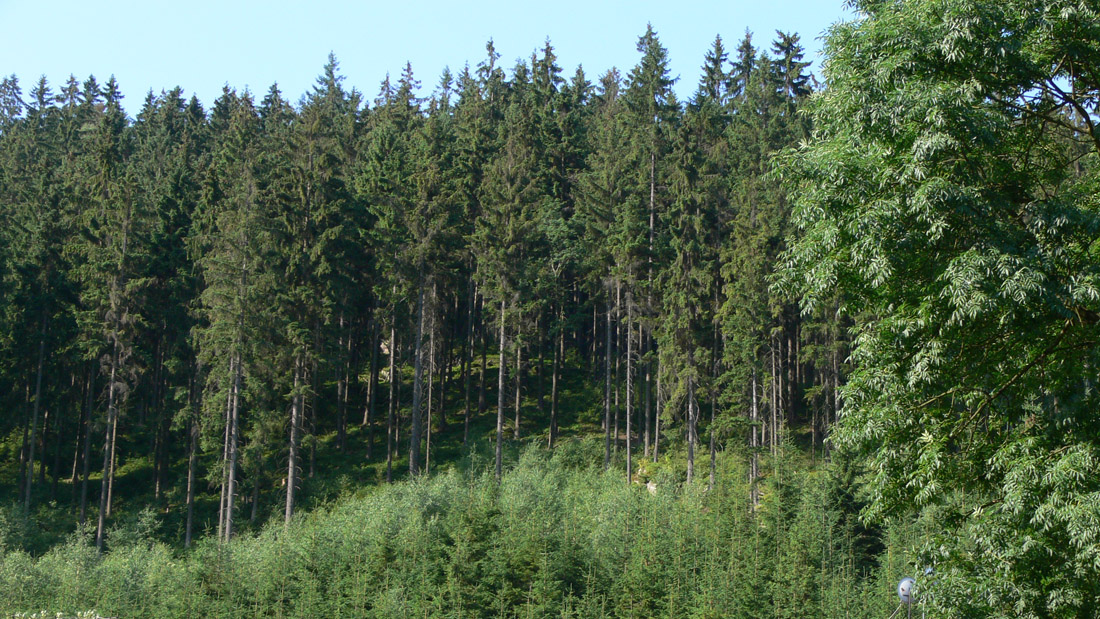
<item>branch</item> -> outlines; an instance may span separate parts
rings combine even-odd
[[[1066,322],[1061,332],[1055,340],[1034,359],[1021,368],[1007,381],[985,399],[982,403],[969,417],[966,422],[957,426],[949,438],[954,438],[960,430],[971,425],[983,411],[987,409],[992,402],[1011,386],[1040,362],[1058,349],[1061,342],[1065,337],[1073,323],[1072,319]]]

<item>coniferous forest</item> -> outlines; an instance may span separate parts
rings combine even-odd
[[[483,58],[424,86],[408,64],[370,96],[349,85],[331,54],[311,90],[294,102],[274,84],[263,95],[227,86],[213,103],[174,90],[148,94],[131,118],[116,80],[0,82],[0,613],[124,616],[622,617],[886,617],[898,610],[897,581],[916,577],[915,611],[942,617],[1090,617],[1100,613],[1100,132],[1100,9],[1094,1],[860,0],[857,17],[829,28],[822,68],[811,65],[797,33],[714,41],[696,77],[675,76],[655,28],[638,37],[636,65],[594,76],[560,67],[550,41],[508,67],[489,41]],[[698,84],[686,101],[677,99],[677,79]]]

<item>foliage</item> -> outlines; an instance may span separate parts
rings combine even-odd
[[[1100,20],[1094,4],[1077,2],[952,0],[947,2],[855,2],[860,18],[832,28],[827,42],[826,88],[810,104],[815,131],[813,142],[785,156],[776,168],[798,190],[795,220],[803,232],[786,256],[784,283],[803,297],[805,312],[824,305],[839,290],[856,321],[852,376],[842,391],[846,410],[836,431],[837,445],[863,464],[872,499],[866,516],[877,520],[924,511],[935,519],[920,537],[922,563],[936,566],[935,602],[949,616],[1067,617],[1092,615],[1100,595],[1100,546],[1095,544],[1100,508],[1100,430],[1095,383],[1100,337],[1098,159],[1100,147],[1095,127],[1100,88],[1091,69],[1099,58]]]
[[[384,487],[295,518],[288,529],[277,523],[223,545],[206,539],[191,551],[179,555],[148,537],[147,525],[137,523],[124,541],[114,533],[109,551],[99,556],[86,537],[77,536],[36,559],[15,550],[0,557],[0,584],[6,592],[0,613],[40,610],[68,613],[91,607],[108,616],[251,615],[321,616],[347,614],[370,617],[413,616],[497,616],[714,617],[886,615],[889,599],[877,585],[887,574],[857,548],[839,510],[837,477],[829,467],[813,469],[792,460],[783,467],[790,472],[767,482],[766,503],[755,515],[746,508],[743,462],[732,455],[721,460],[724,482],[707,492],[704,485],[679,486],[674,477],[659,478],[655,493],[601,470],[598,442],[569,440],[553,452],[529,447],[498,484],[489,466],[460,469]]]

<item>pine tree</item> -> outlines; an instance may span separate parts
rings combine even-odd
[[[94,124],[84,137],[80,166],[88,203],[82,212],[82,242],[75,250],[82,261],[77,271],[81,286],[81,325],[96,336],[89,337],[104,353],[107,382],[104,459],[96,539],[97,548],[103,548],[106,519],[110,513],[117,450],[118,422],[137,369],[132,361],[134,337],[138,324],[135,302],[143,285],[141,262],[147,251],[147,214],[135,197],[133,182],[126,165],[131,146],[117,82],[112,78],[101,92],[92,78],[85,83],[84,117]]]
[[[667,184],[665,168],[671,133],[680,113],[680,106],[672,89],[677,79],[670,75],[668,54],[651,25],[647,25],[647,31],[638,39],[637,50],[643,56],[628,76],[624,99],[627,123],[631,131],[631,146],[635,176],[635,201],[629,202],[622,221],[618,278],[626,289],[628,302],[626,332],[630,348],[635,297],[642,303],[643,324],[648,323],[648,316],[660,315],[656,294],[654,257],[659,251],[660,234],[657,223],[667,199],[662,190]],[[626,416],[632,416],[632,396],[633,357],[630,353],[626,357]],[[636,222],[643,221],[641,213],[648,214],[648,235],[639,234]],[[643,277],[641,262],[644,257],[645,264]],[[628,444],[633,437],[627,436]]]

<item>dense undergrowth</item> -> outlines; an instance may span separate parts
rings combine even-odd
[[[858,523],[851,472],[839,463],[812,465],[792,450],[770,462],[757,509],[751,511],[743,457],[731,451],[719,457],[716,486],[682,485],[667,461],[650,469],[652,485],[625,482],[621,471],[603,472],[599,441],[574,438],[551,451],[529,446],[498,484],[485,458],[475,453],[436,474],[351,495],[297,517],[287,529],[275,522],[223,545],[208,537],[186,552],[158,540],[158,515],[148,511],[113,529],[105,554],[97,554],[91,532],[78,532],[38,557],[18,549],[19,522],[9,515],[4,522],[5,551],[0,562],[0,612],[77,612],[92,609],[111,617],[226,616],[517,617],[874,617],[890,614],[892,584],[906,569],[895,533],[865,529]]]

